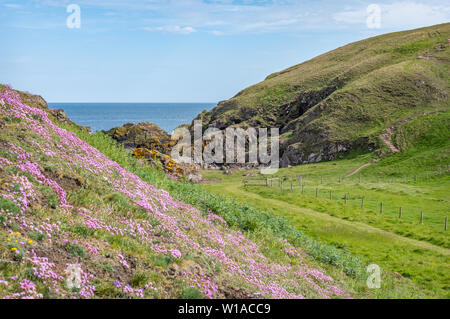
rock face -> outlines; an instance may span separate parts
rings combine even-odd
[[[61,123],[65,124],[74,125],[91,133],[91,128],[86,126],[82,126],[75,123],[69,119],[63,109],[50,109],[47,103],[44,98],[39,95],[35,95],[31,93],[27,92],[19,91],[14,91],[18,93],[24,103],[30,106],[38,108],[43,110],[47,112],[57,120]],[[0,85],[0,89],[4,87],[11,89],[9,85]]]
[[[76,124],[70,120],[63,109],[49,109],[49,113],[53,115],[58,121],[64,124]],[[89,132],[91,132],[91,127],[87,126],[83,126],[77,125],[80,127],[85,130]]]
[[[40,96],[38,95],[34,95],[28,92],[23,92],[17,91],[21,97],[24,102],[31,106],[46,110],[50,109],[48,107],[48,106],[47,102]]]
[[[280,163],[282,167],[337,159],[354,150],[368,152],[384,148],[382,136],[388,127],[395,127],[397,123],[431,109],[444,109],[450,106],[450,88],[447,82],[441,80],[433,70],[439,70],[446,74],[450,57],[450,23],[404,32],[388,34],[350,44],[269,76],[262,82],[243,90],[230,99],[219,103],[213,110],[199,114],[195,120],[202,120],[203,131],[211,127],[223,130],[229,127],[252,128],[280,128]]]
[[[129,123],[122,126],[116,127],[106,131],[101,131],[104,133],[109,135],[114,139],[123,144],[125,148],[131,149],[140,148],[144,148],[157,151],[166,154],[170,154],[171,149],[175,143],[170,139],[170,135],[155,124],[148,122],[140,122],[142,123],[135,124]]]
[[[102,132],[107,134],[117,141],[123,144],[125,148],[132,149],[135,157],[139,159],[146,160],[150,164],[160,166],[170,176],[177,179],[185,178],[192,183],[197,183],[201,182],[203,178],[197,167],[192,165],[177,163],[170,156],[172,148],[176,143],[171,139],[170,135],[155,124],[148,122],[143,122],[136,124],[129,123],[122,126],[113,128],[107,131]]]

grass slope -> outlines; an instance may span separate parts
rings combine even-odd
[[[36,297],[53,298],[79,297],[90,298],[149,298],[248,297],[257,292],[266,297],[292,297],[298,293],[311,298],[352,296],[363,298],[386,297],[435,297],[408,280],[397,278],[393,273],[383,272],[383,288],[371,290],[366,287],[365,265],[359,258],[346,251],[307,237],[284,219],[205,191],[197,185],[177,182],[165,177],[162,172],[136,160],[120,146],[103,134],[90,134],[74,125],[66,124],[63,131],[50,121],[54,119],[41,110],[21,104],[15,93],[2,87],[2,115],[0,128],[1,150],[1,168],[0,285],[0,296],[10,298]],[[83,268],[81,288],[69,288],[65,282],[67,263],[79,263]],[[199,210],[175,200],[183,200]],[[268,271],[271,275],[265,279],[263,274]],[[241,260],[244,264],[240,270],[238,264]],[[267,279],[270,287],[263,288]],[[171,195],[159,190],[167,189]],[[276,273],[269,269],[276,266]],[[74,131],[78,137],[67,132]],[[234,243],[229,247],[228,240]]]
[[[409,143],[416,146],[409,148],[407,152],[394,154],[365,168],[358,174],[348,177],[344,177],[373,158],[374,154],[354,154],[350,158],[336,161],[304,165],[280,170],[276,175],[285,180],[282,191],[276,180],[273,187],[259,186],[244,187],[242,180],[246,178],[240,171],[228,176],[216,171],[205,171],[204,175],[216,182],[202,184],[204,189],[248,203],[257,209],[268,211],[287,218],[291,224],[309,236],[335,246],[343,248],[363,258],[364,262],[375,263],[388,270],[410,279],[429,293],[444,297],[449,297],[448,284],[450,278],[449,267],[449,234],[444,229],[444,222],[449,210],[448,193],[450,182],[448,171],[448,138],[438,133],[441,128],[438,123],[445,123],[448,119],[443,114],[426,116],[409,123],[403,129],[422,127],[421,134],[409,135]],[[423,224],[420,224],[420,211],[424,212]],[[299,182],[299,176],[302,176],[303,192]],[[399,218],[399,207],[403,208],[401,220]],[[380,202],[383,202],[383,212],[380,214]],[[265,185],[265,181],[253,181],[258,184]],[[360,207],[364,196],[364,208]],[[289,189],[293,181],[293,190]]]
[[[222,102],[210,112],[204,112],[197,117],[203,120],[204,127],[211,125],[222,129],[231,125],[261,127],[280,127],[283,139],[282,149],[290,163],[297,164],[307,161],[310,154],[315,154],[313,161],[318,160],[317,154],[322,154],[321,159],[334,159],[341,155],[330,149],[333,145],[344,145],[348,150],[382,148],[383,144],[379,137],[387,128],[401,124],[425,112],[447,110],[449,105],[450,71],[449,54],[450,23],[431,27],[383,35],[347,45],[285,70],[268,76],[266,80],[242,91],[229,100]]]
[[[367,290],[365,266],[358,257],[345,251],[309,238],[289,224],[286,220],[204,191],[198,186],[169,179],[160,171],[136,160],[120,146],[102,133],[92,134],[71,124],[62,125],[46,112],[45,104],[36,108],[23,104],[28,96],[1,86],[0,151],[0,296],[6,298],[209,298],[247,298],[260,295],[266,298],[383,297],[431,296],[409,281],[399,279],[388,273],[383,274],[385,282],[381,290]],[[67,282],[67,264],[79,264],[82,270],[80,286],[72,287]],[[161,189],[166,188],[171,195]]]
[[[398,276],[398,273],[383,269],[382,285],[381,289],[368,289],[366,285],[367,274],[365,268],[368,263],[358,255],[352,253],[338,242],[331,242],[327,244],[325,240],[317,240],[316,234],[309,236],[298,227],[298,222],[290,220],[289,215],[281,216],[277,210],[273,210],[275,215],[267,210],[267,202],[258,199],[259,205],[240,189],[235,193],[223,191],[222,184],[211,184],[211,191],[207,191],[200,185],[175,181],[166,178],[158,171],[146,166],[137,165],[137,163],[121,146],[114,143],[107,137],[100,134],[91,135],[74,127],[69,127],[83,139],[129,169],[145,180],[156,186],[167,190],[174,197],[196,207],[205,213],[212,211],[222,217],[234,229],[239,229],[251,239],[264,242],[267,247],[273,238],[282,238],[294,246],[305,250],[310,257],[321,265],[353,291],[352,296],[358,298],[400,298],[435,297],[440,296],[440,291],[424,289],[419,287],[410,280]]]

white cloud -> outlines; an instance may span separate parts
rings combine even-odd
[[[276,28],[292,25],[298,23],[298,19],[284,19],[286,20],[267,21],[263,21],[247,24],[242,27],[243,30],[261,30],[278,29]]]
[[[20,8],[22,7],[18,4],[5,3],[4,6],[4,7],[11,8]]]
[[[334,20],[339,23],[345,23],[354,24],[365,23],[366,19],[366,10],[354,10],[352,11],[347,11],[339,12],[333,15]]]
[[[210,30],[210,33],[217,36],[224,35],[225,33],[221,31],[216,30],[212,30],[211,32]]]
[[[432,25],[448,22],[450,21],[450,4],[438,4],[422,3],[407,1],[384,4],[380,2],[381,12],[381,27],[387,29],[407,29]],[[366,7],[361,8],[344,10],[333,15],[335,21],[342,24],[365,24],[367,16]]]
[[[198,31],[194,28],[189,26],[182,27],[177,25],[173,26],[169,26],[155,27],[148,27],[144,28],[144,30],[151,31],[158,31],[171,33],[180,34],[190,34]]]
[[[361,0],[357,1],[309,0],[244,0],[238,1],[226,0],[78,0],[76,1],[85,11],[93,8],[104,11],[102,16],[109,20],[96,21],[95,25],[110,23],[127,25],[136,30],[141,29],[178,34],[191,34],[197,32],[202,32],[216,35],[231,34],[289,33],[293,34],[300,33],[306,30],[323,31],[331,31],[341,27],[359,27],[359,31],[367,30],[366,22],[367,16],[366,7],[373,2],[381,5],[381,27],[386,30],[393,29],[407,29],[441,23],[450,21],[450,5],[441,0]],[[65,6],[74,0],[22,0],[32,6]]]

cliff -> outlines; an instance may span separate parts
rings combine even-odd
[[[203,121],[203,128],[212,127],[223,129],[230,127],[279,127],[281,136],[281,163],[283,167],[339,158],[352,151],[367,152],[378,150],[381,154],[391,152],[382,137],[389,129],[393,129],[388,136],[395,136],[408,121],[429,113],[448,110],[450,103],[449,97],[450,87],[450,23],[420,29],[383,35],[347,45],[290,68],[270,75],[262,82],[243,90],[231,99],[219,103],[212,111],[200,113],[196,119]],[[403,150],[407,146],[391,141],[397,149]]]

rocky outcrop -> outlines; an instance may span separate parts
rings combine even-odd
[[[229,100],[221,101],[212,111],[200,113],[195,120],[201,120],[203,130],[212,127],[222,130],[232,127],[249,128],[280,128],[280,163],[282,167],[337,159],[354,150],[365,152],[380,151],[386,143],[391,150],[396,151],[388,141],[390,136],[380,135],[397,123],[432,109],[447,109],[449,104],[450,88],[436,71],[445,73],[450,56],[450,23],[398,33],[389,34],[353,43],[321,55],[313,59],[268,76],[265,80],[241,91]],[[246,163],[240,168],[247,168]]]
[[[85,130],[89,132],[92,132],[91,127],[78,125],[71,121],[67,116],[64,110],[62,109],[48,109],[49,113],[55,117],[60,123],[67,124],[76,125]]]
[[[151,165],[155,165],[162,168],[168,175],[176,179],[186,178],[189,182],[197,183],[201,182],[203,178],[198,168],[193,165],[178,163],[170,157],[171,151],[176,142],[172,140],[170,135],[155,124],[148,122],[143,122],[136,124],[129,123],[122,126],[113,128],[107,131],[101,131],[110,136],[118,142],[124,145],[125,148],[133,150],[134,156],[138,159],[145,160]]]
[[[300,143],[296,143],[287,146],[286,150],[282,154],[280,162],[280,167],[285,167],[302,164],[309,163],[314,163],[326,160],[333,160],[342,157],[344,152],[348,151],[349,147],[343,144],[337,143],[321,144],[317,147],[318,146],[311,148],[305,147]]]
[[[116,127],[106,131],[101,131],[110,136],[117,141],[123,144],[125,148],[131,149],[140,148],[144,148],[160,152],[164,154],[169,154],[175,142],[171,140],[170,135],[155,124],[148,122],[143,122],[136,124],[128,123],[122,126]]]
[[[30,106],[41,109],[47,112],[51,116],[59,122],[63,124],[74,125],[86,131],[91,132],[91,128],[87,126],[82,126],[75,123],[69,119],[63,109],[49,109],[48,104],[42,96],[33,94],[26,91],[14,91],[18,93],[24,103]],[[10,85],[0,85],[0,92],[3,88],[11,89]]]
[[[48,111],[48,105],[46,101],[39,95],[35,95],[28,92],[25,92],[17,91],[21,97],[24,102],[25,103],[33,107],[35,107]]]
[[[178,163],[172,158],[168,155],[162,153],[155,150],[151,150],[144,148],[136,148],[132,151],[136,159],[142,160],[146,160],[150,165],[154,165],[163,169],[168,175],[177,180],[184,178],[193,183],[198,183],[202,181],[203,177],[200,172],[195,166],[181,163]]]

